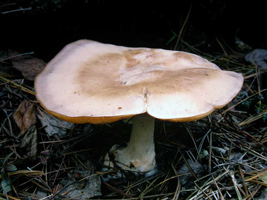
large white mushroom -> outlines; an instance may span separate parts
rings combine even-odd
[[[36,96],[41,105],[52,115],[67,121],[77,123],[92,123],[97,124],[108,123],[134,116],[134,121],[130,140],[126,148],[113,151],[117,164],[124,169],[141,172],[149,172],[156,167],[153,136],[154,132],[154,118],[158,119],[179,122],[192,121],[205,117],[217,109],[221,108],[231,101],[241,89],[243,82],[243,75],[234,72],[221,70],[218,66],[196,55],[184,52],[144,48],[131,48],[106,44],[88,40],[80,40],[68,45],[62,50],[48,63],[46,67],[37,77],[35,81]]]

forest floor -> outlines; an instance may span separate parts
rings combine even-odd
[[[254,199],[266,199],[267,173],[267,122],[267,93],[266,68],[261,64],[249,62],[245,60],[246,53],[235,51],[219,41],[223,53],[219,55],[206,54],[180,40],[188,51],[197,54],[215,63],[223,69],[242,73],[245,79],[243,88],[233,101],[223,108],[214,112],[209,116],[195,122],[179,123],[156,121],[155,140],[158,172],[152,176],[146,178],[141,174],[137,176],[126,172],[124,178],[106,182],[101,179],[109,174],[115,173],[116,169],[106,172],[101,172],[102,164],[102,158],[113,144],[125,142],[129,139],[131,124],[125,121],[121,121],[110,124],[98,125],[86,124],[82,125],[66,123],[47,114],[42,108],[36,99],[32,80],[45,65],[43,61],[28,53],[1,52],[0,62],[1,66],[0,79],[0,110],[1,114],[0,141],[0,199],[83,199],[87,198],[98,199],[229,199],[247,200]],[[35,73],[28,69],[34,66],[39,66]]]

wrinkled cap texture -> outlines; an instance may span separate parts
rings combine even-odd
[[[214,110],[222,107],[231,101],[237,94],[241,88],[243,83],[243,75],[234,72],[222,70],[214,64],[196,55],[184,52],[158,49],[140,48],[131,48],[106,44],[88,40],[80,40],[66,46],[49,62],[44,70],[39,74],[35,80],[35,85],[36,97],[41,104],[49,113],[67,121],[78,123],[108,123],[143,113],[147,113],[151,116],[162,120],[179,121],[192,121],[206,116]]]

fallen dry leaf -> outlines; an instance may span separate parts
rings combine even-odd
[[[11,59],[9,59],[12,63],[13,66],[11,66],[21,72],[25,79],[29,80],[34,81],[35,77],[43,70],[46,65],[46,63],[42,60],[38,58],[36,58],[30,55],[22,55],[24,54],[14,50],[8,50],[8,57]]]
[[[73,123],[67,122],[60,119],[54,117],[40,110],[40,114],[37,113],[37,116],[43,127],[45,127],[44,129],[46,133],[50,136],[54,135],[55,134],[60,137],[61,137],[67,134],[67,130],[70,129],[72,129],[74,125]]]
[[[17,125],[21,130],[20,132],[20,136],[22,136],[30,127],[36,123],[36,116],[34,104],[33,104],[28,101],[23,101],[19,106],[15,113],[14,113],[13,117]]]
[[[21,139],[21,144],[20,146],[27,149],[27,156],[32,157],[30,158],[36,159],[37,154],[38,140],[37,134],[36,125],[34,125],[30,127],[26,133]]]

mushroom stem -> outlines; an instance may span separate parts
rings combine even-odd
[[[113,152],[114,155],[118,165],[124,169],[134,171],[144,172],[148,172],[154,169],[156,165],[155,160],[154,134],[154,125],[155,119],[145,114],[135,116],[133,123],[132,131],[129,143],[124,149],[117,150]]]

